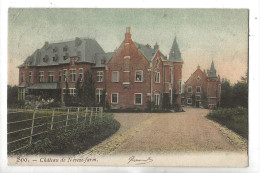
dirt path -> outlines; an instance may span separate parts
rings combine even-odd
[[[246,151],[247,145],[246,140],[244,140],[239,136],[216,123],[213,122],[204,117],[209,111],[204,109],[185,108],[186,112],[176,113],[166,113],[162,114],[156,113],[151,114],[145,113],[136,114],[132,113],[125,113],[115,114],[115,118],[122,124],[118,132],[98,145],[85,152],[85,154],[90,152],[96,154],[102,155],[136,153],[152,153],[165,154],[175,152],[189,152],[212,151],[224,151],[237,152]]]

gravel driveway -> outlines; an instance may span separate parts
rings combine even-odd
[[[247,151],[247,141],[226,128],[204,117],[210,111],[205,109],[185,108],[185,112],[175,113],[138,113],[140,114],[132,113],[119,113],[115,114],[115,118],[120,122],[121,126],[118,132],[109,138],[85,152],[83,153],[92,153],[102,155],[111,155],[133,153],[152,153],[165,154],[175,152],[186,152],[217,151],[243,152]]]

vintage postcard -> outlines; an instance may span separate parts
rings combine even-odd
[[[247,167],[249,158],[248,151],[248,115],[249,9],[227,9],[143,8],[65,8],[8,8],[8,72],[7,115],[7,145],[8,165],[16,166],[123,166],[134,167],[139,166],[214,167]]]

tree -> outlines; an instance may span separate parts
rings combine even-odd
[[[221,97],[220,106],[224,108],[231,107],[233,107],[233,103],[232,92],[233,89],[230,83],[230,81],[224,78],[222,79],[221,88]]]
[[[89,106],[89,107],[97,105],[96,104],[96,98],[95,94],[96,90],[95,88],[95,84],[92,74],[88,71],[87,70],[84,76],[84,82],[82,88],[82,92],[83,98],[82,96],[82,101],[85,106]]]
[[[170,108],[170,100],[169,93],[163,93],[162,109],[165,110],[169,110]]]
[[[78,78],[76,83],[75,86],[76,98],[76,102],[79,106],[81,104],[82,100],[82,89],[80,85],[80,80],[82,79]]]
[[[236,106],[241,106],[247,108],[248,108],[248,87],[247,83],[242,83],[244,82],[240,81],[234,85],[233,90],[233,104]]]

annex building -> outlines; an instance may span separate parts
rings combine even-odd
[[[182,68],[183,62],[177,42],[175,37],[168,57],[161,52],[157,42],[153,47],[148,44],[142,44],[134,42],[131,35],[129,26],[125,34],[125,38],[119,48],[113,52],[105,52],[95,39],[83,38],[75,38],[75,40],[64,42],[52,43],[46,42],[42,48],[38,49],[19,66],[19,99],[25,99],[26,95],[52,95],[54,99],[64,102],[64,90],[66,87],[66,83],[68,83],[70,96],[75,96],[75,85],[78,79],[83,82],[85,72],[90,71],[95,79],[96,97],[96,101],[100,103],[100,97],[104,88],[106,87],[106,97],[112,108],[131,108],[135,107],[139,109],[146,109],[148,101],[152,101],[157,105],[161,105],[163,94],[168,93],[172,98],[173,87],[176,91],[177,97],[177,103],[181,105]],[[170,97],[170,102],[173,100]]]
[[[220,103],[221,89],[221,83],[219,74],[217,77],[215,66],[213,61],[212,61],[210,69],[206,71],[204,70],[202,71],[199,65],[195,71],[189,78],[185,83],[185,96],[186,104],[184,105],[199,107],[203,106],[202,103],[203,99],[205,100],[208,107],[210,108],[214,108],[218,107]]]

